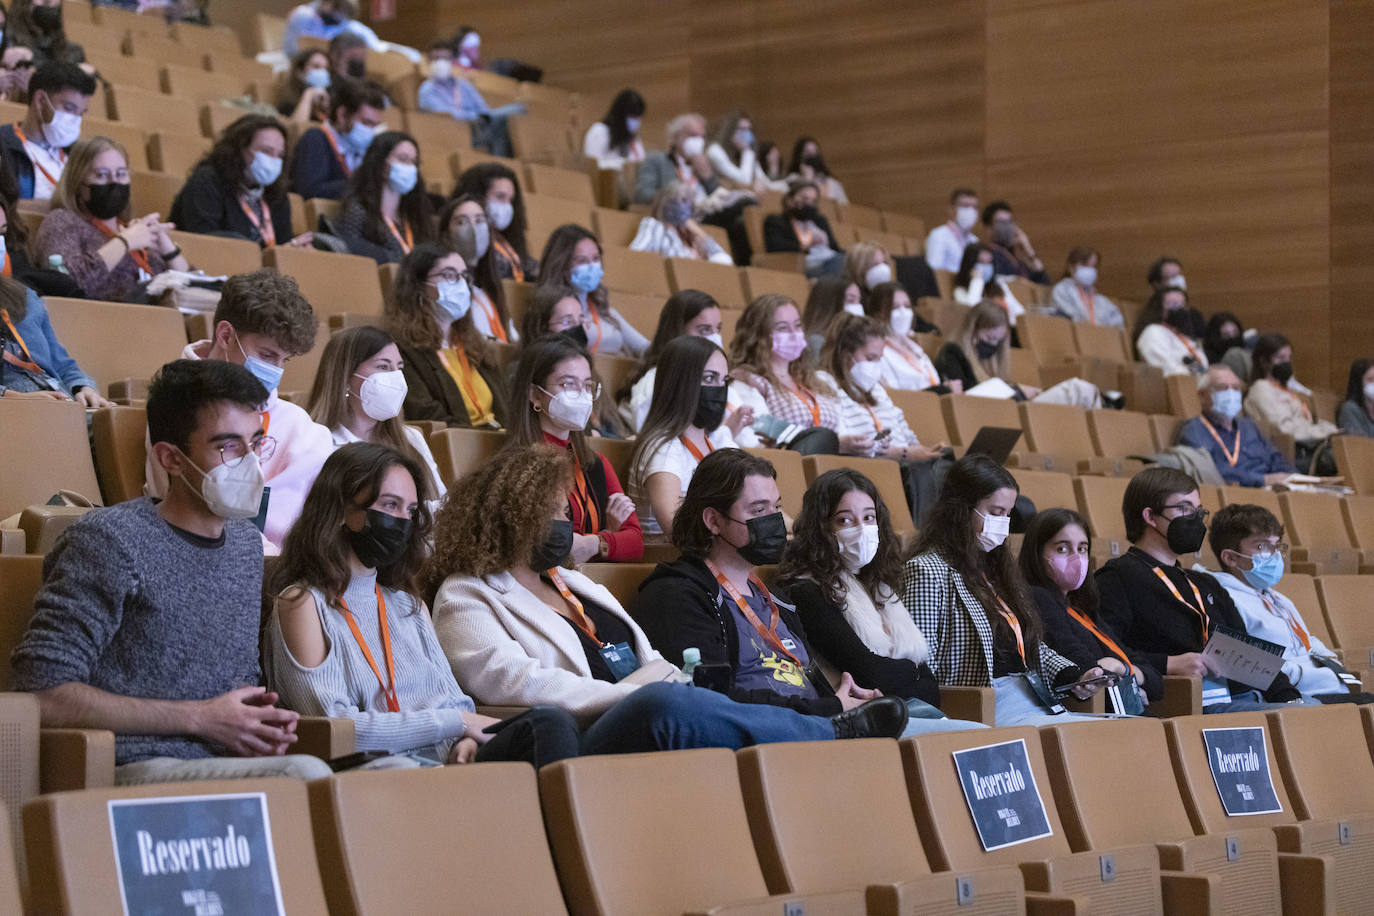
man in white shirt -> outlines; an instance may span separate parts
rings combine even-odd
[[[964,250],[968,245],[979,241],[970,230],[977,222],[979,216],[977,192],[967,188],[957,188],[950,194],[949,221],[930,230],[925,243],[925,260],[932,270],[958,271]]]
[[[1287,545],[1283,543],[1284,527],[1270,511],[1257,505],[1232,504],[1217,512],[1209,531],[1210,543],[1223,568],[1214,578],[1227,590],[1242,618],[1249,635],[1283,646],[1282,672],[1304,696],[1326,703],[1374,702],[1374,695],[1349,691],[1360,684],[1341,667],[1334,654],[1311,630],[1293,602],[1275,589],[1284,572]]]

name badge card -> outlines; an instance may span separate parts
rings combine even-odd
[[[1265,729],[1260,727],[1203,729],[1202,735],[1207,751],[1210,770],[1224,810],[1228,817],[1282,812],[1282,808],[1275,791],[1268,761]]]
[[[599,651],[615,681],[619,682],[639,668],[640,664],[632,648],[625,642],[612,645],[605,645],[600,647]]]
[[[967,805],[984,850],[989,851],[1053,835],[1028,757],[1024,739],[953,752],[953,757]]]
[[[237,913],[285,915],[274,854],[266,799],[263,793],[110,800],[108,810],[124,914],[170,913],[218,916]]]

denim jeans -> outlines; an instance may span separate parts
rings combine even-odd
[[[1295,701],[1291,703],[1273,703],[1265,701],[1260,691],[1256,690],[1248,690],[1240,693],[1233,693],[1231,701],[1212,704],[1204,707],[1203,712],[1207,714],[1272,710],[1281,709],[1297,705],[1321,705],[1321,701],[1311,697],[1305,697],[1300,701]]]
[[[945,732],[978,729],[991,727],[983,723],[934,715],[939,710],[918,699],[907,699],[907,704],[910,717],[901,737],[905,738],[933,732]]]
[[[1075,721],[1103,721],[1103,716],[1065,712],[1053,715],[1039,698],[1024,675],[1010,675],[993,679],[992,685],[995,692],[995,723],[998,727],[1020,725],[1038,725],[1056,724]]]

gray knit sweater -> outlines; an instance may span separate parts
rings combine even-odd
[[[35,613],[27,633],[12,655],[14,689],[35,692],[73,682],[84,683],[119,696],[170,700],[205,700],[236,688],[259,684],[258,637],[261,612],[262,540],[249,520],[228,520],[221,545],[197,543],[161,519],[153,503],[143,498],[92,512],[68,529],[44,562],[44,582],[35,599]],[[193,759],[224,754],[223,749],[191,736],[116,735],[117,765],[159,756]]]

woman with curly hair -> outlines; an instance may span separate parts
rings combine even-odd
[[[434,241],[434,215],[420,167],[420,154],[416,140],[400,131],[386,131],[372,140],[358,168],[350,177],[349,187],[343,198],[336,231],[351,253],[373,258],[379,264],[399,262],[418,245]]]
[[[434,550],[425,567],[425,579],[436,592],[433,604],[435,629],[453,672],[480,702],[501,705],[552,705],[570,712],[585,728],[580,741],[582,754],[644,751],[713,746],[737,748],[757,743],[874,735],[868,711],[832,718],[805,715],[780,706],[738,703],[715,691],[686,687],[682,673],[652,648],[646,635],[606,588],[561,564],[571,550],[571,523],[565,516],[573,471],[567,453],[539,443],[526,448],[506,449],[455,485],[437,518]]]
[[[807,490],[774,584],[793,599],[810,643],[833,681],[835,672],[848,671],[857,685],[908,700],[912,728],[918,726],[920,731],[955,730],[983,727],[980,723],[944,719],[938,710],[939,686],[928,665],[929,648],[925,638],[904,607],[899,594],[902,572],[902,545],[891,524],[890,513],[870,479],[853,469],[836,469],[820,475]]]
[[[417,581],[431,531],[425,477],[416,461],[385,446],[354,442],[339,449],[326,462],[306,498],[300,518],[286,539],[268,589],[276,597],[264,633],[264,673],[284,706],[306,715],[349,718],[355,725],[355,747],[361,751],[381,750],[405,756],[412,765],[453,764],[491,760],[525,760],[537,766],[577,754],[577,724],[562,709],[536,708],[504,725],[493,735],[488,729],[499,721],[476,713],[474,704],[456,682],[437,639],[427,608],[418,596]]]
[[[285,130],[276,118],[249,114],[238,119],[227,127],[208,154],[195,168],[173,201],[170,219],[181,231],[240,237],[256,242],[264,249],[284,244],[300,247],[309,246],[313,237],[310,232],[292,238],[290,206],[282,170],[287,141]]]

